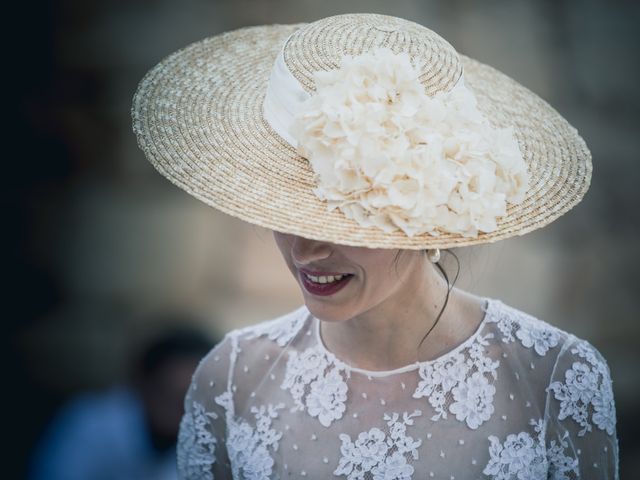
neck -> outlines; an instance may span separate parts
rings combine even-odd
[[[416,288],[401,288],[383,303],[346,321],[321,323],[321,336],[326,347],[344,361],[352,366],[375,371],[393,370],[420,361],[430,360],[450,350],[470,336],[482,319],[482,300],[457,289],[452,289],[446,308],[436,325],[437,319],[444,305],[447,293],[448,285],[431,264],[425,261],[424,266],[411,274],[405,284]],[[433,330],[424,338],[434,324]]]

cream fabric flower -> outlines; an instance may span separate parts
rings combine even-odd
[[[329,72],[316,72],[316,94],[310,97],[294,122],[293,133],[298,140],[298,152],[309,160],[317,178],[316,196],[327,202],[329,209],[339,208],[348,217],[365,226],[375,226],[386,231],[402,230],[409,236],[426,233],[436,236],[444,232],[476,237],[478,233],[496,231],[498,218],[506,214],[508,204],[522,202],[527,188],[528,178],[525,164],[512,129],[495,129],[478,109],[474,94],[461,83],[450,92],[428,97],[419,79],[419,73],[406,53],[396,54],[384,47],[355,57],[345,57],[340,68]]]

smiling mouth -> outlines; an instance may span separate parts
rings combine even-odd
[[[353,276],[350,274],[324,275],[312,275],[305,272],[302,272],[305,278],[311,282],[319,284],[328,284],[337,282],[341,281],[344,277]]]
[[[314,295],[323,297],[332,295],[343,289],[355,275],[349,274],[333,272],[315,272],[299,270],[301,283],[304,289],[309,293]]]

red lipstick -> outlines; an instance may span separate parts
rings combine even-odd
[[[346,286],[353,276],[354,275],[335,272],[314,272],[303,269],[299,269],[299,277],[304,288],[311,294],[319,296],[328,296],[334,294]],[[327,283],[317,283],[311,280],[307,275],[310,275],[315,277],[326,276],[337,276],[342,275],[343,277],[339,280]]]

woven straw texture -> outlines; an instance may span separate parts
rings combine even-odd
[[[459,54],[445,41],[428,29],[412,22],[380,15],[341,15],[305,25],[276,25],[245,28],[205,39],[176,52],[158,64],[142,80],[135,95],[132,108],[133,126],[139,145],[155,168],[175,184],[202,201],[230,215],[269,229],[334,243],[375,248],[448,248],[485,243],[523,234],[548,224],[577,204],[588,189],[591,176],[591,157],[584,141],[573,127],[542,99],[495,69]],[[495,127],[513,126],[530,175],[530,188],[523,203],[509,206],[506,217],[499,219],[497,231],[472,238],[444,233],[436,237],[426,234],[409,238],[402,232],[386,233],[376,228],[364,228],[337,210],[331,211],[313,194],[314,175],[307,161],[271,129],[262,116],[262,106],[270,72],[276,57],[288,37],[284,52],[288,68],[308,91],[313,91],[312,71],[337,68],[341,55],[362,53],[377,46],[387,46],[396,52],[407,51],[422,67],[421,80],[429,94],[450,90],[464,70],[464,83],[474,91],[480,108]]]

